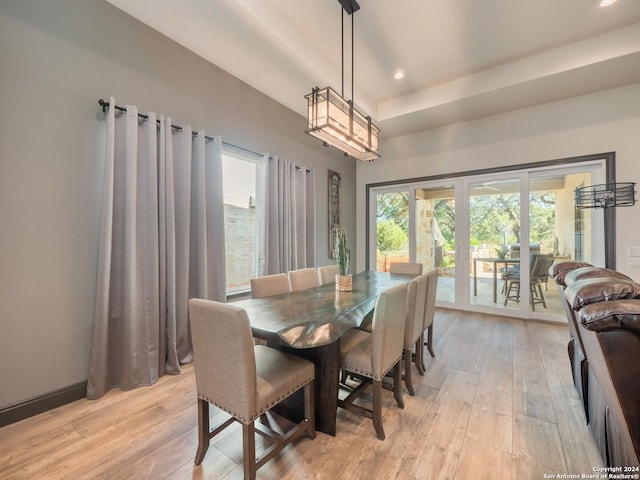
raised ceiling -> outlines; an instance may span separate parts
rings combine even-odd
[[[355,15],[355,103],[372,116],[386,138],[629,84],[640,82],[640,0],[620,0],[606,8],[599,7],[599,0],[542,0],[530,1],[494,0],[359,0],[361,8]],[[340,3],[335,0],[107,0],[107,1],[301,115],[306,115],[305,95],[315,86],[331,86],[341,91],[341,64]],[[351,97],[350,61],[350,18],[346,18],[345,28],[347,33],[345,96]],[[393,78],[398,69],[406,75],[401,81]]]

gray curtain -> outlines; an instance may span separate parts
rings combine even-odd
[[[111,107],[107,114],[107,139],[95,319],[87,392],[87,398],[98,398],[111,388],[118,387],[125,390],[154,383],[164,373],[180,373],[180,364],[192,361],[187,305],[190,296],[219,300],[225,299],[225,267],[221,140],[205,141],[204,131],[193,137],[190,127],[184,125],[179,133],[171,128],[171,119],[148,112],[148,120],[140,121],[136,106],[126,106],[127,113],[118,113]],[[110,98],[110,105],[115,105],[115,98]]]
[[[315,266],[315,184],[314,173],[303,166],[286,159],[266,154],[259,163],[258,173],[258,188],[256,194],[259,200],[258,207],[260,211],[259,220],[259,230],[258,275],[266,275]]]

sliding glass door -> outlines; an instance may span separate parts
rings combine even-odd
[[[577,165],[553,165],[548,167],[493,174],[484,174],[370,190],[370,220],[369,269],[387,270],[391,261],[421,262],[424,271],[436,269],[438,273],[437,305],[526,318],[558,320],[565,316],[557,289],[547,274],[549,267],[558,261],[579,260],[601,265],[605,264],[603,211],[576,209],[574,205],[574,188],[604,182],[604,161],[595,161]]]
[[[585,167],[584,168],[562,169],[534,172],[529,177],[529,237],[530,249],[528,301],[527,306],[529,316],[536,317],[549,314],[563,315],[564,310],[556,287],[546,274],[549,266],[559,262],[576,260],[604,266],[604,236],[602,211],[590,210],[582,210],[575,207],[574,189],[597,182],[599,168]]]
[[[468,198],[468,247],[470,263],[470,279],[469,304],[473,306],[504,309],[519,309],[517,298],[520,288],[520,241],[522,234],[522,222],[521,181],[519,177],[503,178],[491,176],[466,181]]]

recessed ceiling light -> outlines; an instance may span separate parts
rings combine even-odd
[[[400,80],[404,78],[405,76],[405,75],[404,71],[400,70],[397,70],[394,74],[393,78],[397,80]]]
[[[605,7],[611,5],[617,1],[618,0],[601,0],[600,2],[600,6],[603,7]]]

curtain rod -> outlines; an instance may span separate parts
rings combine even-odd
[[[249,153],[255,155],[259,156],[261,155],[248,149],[241,147],[222,141],[222,145],[235,149]],[[99,98],[98,103],[102,108],[103,113],[106,113],[106,109],[110,107],[110,104],[111,103]],[[113,108],[123,113],[127,112],[127,108],[113,104]],[[171,127],[176,130],[181,132],[183,127],[171,124]],[[148,121],[148,115],[138,113],[138,117]],[[205,139],[211,141],[215,142],[217,140],[213,137],[210,137],[205,135]],[[192,136],[198,136],[198,133],[196,131],[192,131]],[[312,171],[307,169],[305,173],[312,173]],[[301,170],[301,167],[296,167],[296,168]],[[161,121],[157,120],[157,124]]]
[[[106,108],[110,107],[110,103],[99,98],[98,103],[102,108],[103,113],[106,113]],[[113,108],[123,113],[127,112],[127,108],[116,105],[113,105]],[[183,128],[181,126],[173,125],[172,123],[171,127],[179,132],[181,132]],[[138,112],[138,117],[148,121],[148,115],[143,114]],[[211,141],[215,141],[215,137],[210,137],[205,135],[205,139]],[[192,136],[198,136],[198,131],[192,131]],[[161,121],[157,120],[157,124]]]

